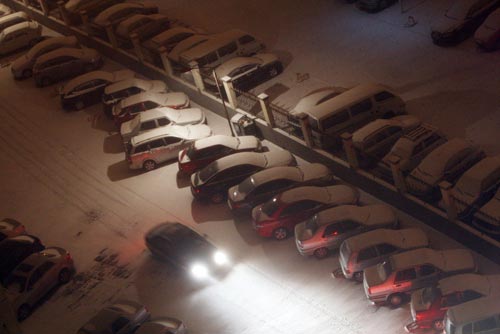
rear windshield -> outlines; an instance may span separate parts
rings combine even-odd
[[[422,300],[424,304],[431,304],[440,294],[438,288],[434,287],[428,287],[423,290],[422,296]]]
[[[243,182],[239,184],[238,189],[238,191],[242,194],[247,194],[251,192],[255,187],[254,181],[252,177],[248,177],[248,178],[243,181]]]
[[[386,261],[381,264],[377,265],[377,268],[378,274],[382,281],[386,281],[387,278],[391,275],[392,269],[391,265],[389,261]]]
[[[315,234],[318,228],[318,215],[314,215],[306,221],[306,230],[309,230],[311,233],[311,235]]]
[[[272,200],[268,201],[262,206],[262,210],[266,215],[271,216],[279,209],[279,204],[277,198],[273,198]]]
[[[215,161],[211,163],[206,167],[201,170],[199,174],[200,181],[204,183],[205,182],[209,180],[218,170],[218,166],[217,161]]]
[[[24,286],[25,288],[27,278],[24,276],[13,274],[12,274],[7,277],[5,284],[6,288],[11,291],[21,293],[24,291]]]

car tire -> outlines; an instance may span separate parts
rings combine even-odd
[[[272,78],[278,75],[279,73],[278,68],[276,67],[272,67],[269,71],[268,75]]]
[[[28,318],[31,313],[31,307],[27,304],[23,304],[18,308],[17,313],[17,320],[20,322],[24,321],[27,317]]]
[[[395,308],[401,306],[401,303],[402,305],[404,299],[402,294],[398,293],[396,293],[391,295],[390,295],[387,300],[391,306]]]
[[[288,238],[288,230],[285,228],[281,227],[276,229],[273,231],[273,236],[275,240],[279,240],[280,241],[285,239]]]
[[[432,322],[432,327],[435,331],[439,332],[443,331],[444,327],[444,323],[443,319],[437,319]]]
[[[75,103],[75,108],[76,110],[80,110],[84,109],[85,105],[84,105],[83,101],[79,101]]]
[[[71,271],[67,268],[65,268],[61,270],[58,275],[58,281],[60,285],[68,284],[71,279]]]
[[[23,78],[28,78],[32,76],[32,70],[30,69],[25,69],[22,73]]]
[[[220,193],[215,193],[211,195],[210,199],[213,204],[219,204],[223,202],[224,198],[224,196]]]
[[[317,249],[314,251],[314,255],[318,260],[326,258],[329,254],[329,252],[328,248],[324,247],[322,247]]]
[[[146,172],[151,171],[155,169],[156,169],[156,162],[152,160],[146,160],[143,164],[143,168]]]
[[[45,87],[50,85],[52,84],[52,80],[48,77],[43,77],[42,79],[41,77],[40,84],[41,82],[40,86],[42,87]]]
[[[363,282],[363,271],[358,271],[353,274],[353,279],[357,282],[361,282],[359,283]]]

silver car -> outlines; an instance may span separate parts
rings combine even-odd
[[[37,303],[41,299],[58,284],[64,284],[68,283],[74,270],[73,260],[68,251],[58,247],[49,247],[42,251],[31,255],[16,267],[7,278],[5,284],[7,297],[17,314],[17,319],[21,321],[27,318],[31,313],[33,308]]]

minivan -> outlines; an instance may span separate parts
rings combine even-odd
[[[444,322],[444,334],[500,334],[500,308],[499,295],[477,299],[451,308],[447,311]]]
[[[25,21],[6,28],[0,33],[0,55],[7,54],[16,50],[29,46],[33,46],[41,40],[41,34],[42,26],[34,21]]]
[[[313,141],[316,146],[322,148],[327,148],[338,147],[340,143],[340,135],[345,132],[352,132],[357,129],[375,119],[380,118],[388,118],[405,113],[403,100],[399,97],[389,88],[379,84],[368,83],[359,85],[336,96],[323,103],[319,104],[305,112],[308,116],[308,120],[312,131]],[[289,120],[291,127],[297,127],[298,123]]]

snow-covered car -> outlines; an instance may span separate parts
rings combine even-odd
[[[37,237],[28,234],[24,235],[20,235],[10,238],[5,239],[0,242],[0,282],[3,282],[10,272],[20,263],[31,254],[37,252],[41,251],[46,248]]]
[[[120,133],[124,142],[128,142],[132,137],[157,128],[172,125],[180,125],[201,124],[206,122],[205,114],[200,108],[189,108],[178,110],[166,107],[161,108],[157,108],[145,111],[138,114],[132,119],[121,124]]]
[[[3,4],[0,4],[0,18],[7,15],[11,14],[13,12],[11,8]]]
[[[194,142],[188,147],[179,152],[178,163],[179,171],[185,174],[190,174],[203,168],[212,162],[218,159],[231,154],[243,152],[262,152],[262,145],[259,139],[254,136],[240,136],[236,137],[224,135],[215,135],[207,138],[198,140]]]
[[[77,334],[101,334],[105,333],[122,334],[131,334],[142,324],[150,318],[150,314],[146,307],[138,302],[127,300],[119,300],[109,306],[107,306],[102,309],[92,318],[78,330]]]
[[[32,47],[42,40],[41,34],[42,28],[40,24],[34,21],[27,21],[19,23],[10,26],[6,28],[0,32],[0,55],[4,55],[23,48],[28,47]]]
[[[283,65],[276,55],[268,53],[260,53],[250,57],[235,57],[225,62],[216,68],[215,72],[220,81],[223,77],[229,76],[235,89],[245,91],[247,91],[272,78],[283,72]],[[211,76],[204,78],[205,83],[209,89],[217,91],[217,85],[214,78]]]
[[[78,39],[74,36],[65,36],[63,37],[55,37],[49,38],[37,44],[33,47],[25,54],[13,61],[11,65],[11,71],[15,79],[20,79],[27,78],[32,76],[33,67],[38,57],[46,53],[62,47],[78,47]]]
[[[112,110],[113,106],[122,100],[133,95],[143,92],[160,93],[164,93],[168,92],[168,87],[162,80],[147,80],[136,78],[125,80],[110,85],[106,87],[102,96],[102,101],[104,105],[104,109],[105,113],[108,117],[112,117]]]
[[[30,19],[26,13],[24,12],[16,12],[0,17],[0,32],[1,32],[5,29],[16,24],[30,21]]]
[[[361,10],[372,13],[378,12],[394,4],[398,0],[358,0],[356,3],[356,7],[360,9]]]
[[[412,319],[413,321],[405,327],[409,333],[418,329],[434,328],[432,329],[439,331],[443,329],[443,320],[448,309],[455,306],[480,298],[491,296],[500,296],[500,275],[482,275],[470,273],[464,274],[456,275],[440,280],[437,285],[421,289],[412,293],[410,303]]]
[[[488,51],[492,51],[496,50],[500,48],[500,8],[498,8],[488,16],[481,26],[478,28],[474,34],[474,38],[477,45],[483,49]]]
[[[422,122],[414,116],[408,115],[404,115],[402,116],[398,116],[388,119],[378,119],[371,122],[360,128],[353,133],[352,138],[354,147],[362,158],[363,165],[367,165],[371,162],[375,162],[381,159],[389,152],[393,145],[400,137],[419,126]]]
[[[195,34],[181,41],[175,45],[167,55],[168,58],[175,63],[178,63],[179,61],[180,54],[193,48],[207,41],[211,38],[210,35],[202,34]]]
[[[103,64],[103,60],[99,53],[94,49],[82,48],[84,49],[63,47],[49,52],[38,57],[33,67],[33,76],[38,87],[44,87],[59,81],[77,76],[87,72],[93,71],[99,69]]]
[[[156,93],[146,91],[133,95],[122,100],[114,106],[112,112],[115,123],[118,127],[122,123],[131,119],[139,113],[144,111],[161,107],[167,107],[175,109],[181,109],[188,108],[190,104],[190,100],[186,94],[182,92]]]
[[[5,218],[0,221],[0,242],[7,238],[11,238],[20,235],[25,234],[26,232],[25,226],[21,223],[14,219],[10,218]]]
[[[500,304],[498,301],[498,296],[489,296],[491,297],[482,298],[474,300],[449,308],[444,319],[444,329],[443,334],[467,334],[471,333],[478,334],[495,334],[500,333],[500,322],[498,319],[498,314],[500,314]],[[475,330],[472,332],[472,327]]]
[[[404,174],[411,171],[431,152],[439,146],[445,143],[447,140],[443,133],[436,128],[423,122],[418,128],[412,130],[398,139],[389,152],[382,160],[386,165],[390,166],[391,162],[390,161],[391,156],[396,156],[400,158],[399,167]]]
[[[121,39],[121,45],[126,48],[131,48],[133,44],[130,38],[132,33],[136,34],[139,42],[146,40],[170,28],[171,24],[169,18],[162,14],[154,14],[150,15],[136,14],[121,22],[116,29],[117,36]]]
[[[104,10],[97,15],[92,22],[92,26],[95,26],[99,29],[104,29],[107,25],[116,26],[122,21],[135,14],[154,14],[158,13],[158,9],[157,5],[152,2],[148,1],[142,1],[140,2],[126,2],[117,4],[109,7]]]
[[[194,35],[195,31],[191,29],[183,27],[173,27],[158,34],[154,36],[150,39],[142,43],[142,46],[152,52],[157,52],[160,47],[165,47],[169,51],[178,43],[185,39]]]
[[[424,158],[418,166],[406,177],[406,181],[409,191],[414,194],[421,197],[433,199],[439,196],[438,184],[442,181],[446,181],[453,183],[461,174],[483,158],[485,153],[477,147],[462,139],[454,138],[443,144],[434,150]]]
[[[158,164],[177,158],[179,151],[186,147],[193,141],[212,135],[212,130],[207,125],[201,124],[183,126],[177,125],[173,125],[166,127],[162,127],[143,133],[131,138],[130,142],[126,144],[126,158],[130,169],[143,169],[146,171],[150,171],[156,168]]]
[[[435,285],[441,279],[454,275],[464,273],[477,272],[477,265],[471,252],[467,249],[435,250],[428,248],[420,248],[391,256],[390,258],[382,263],[364,269],[363,283],[366,296],[373,304],[383,304],[387,303],[395,307],[401,305],[409,295],[415,290]]]
[[[335,183],[335,179],[329,168],[319,163],[310,163],[299,166],[285,166],[269,168],[251,175],[240,183],[228,189],[228,205],[231,210],[240,212],[250,210],[257,205],[269,200],[273,196],[290,188],[301,186],[327,186]]]
[[[121,2],[123,0],[70,0],[64,4],[66,15],[68,19],[70,24],[75,25],[82,23],[81,12],[85,11],[89,18],[93,18],[107,8]]]
[[[452,2],[450,6],[442,17],[436,22],[431,25],[431,36],[434,43],[438,45],[451,45],[459,43],[469,37],[479,27],[489,14],[495,10],[500,4],[499,0],[457,0]]]
[[[221,158],[214,161],[199,171],[191,174],[191,191],[195,199],[210,199],[212,203],[220,203],[226,199],[229,188],[241,182],[250,175],[265,169],[280,166],[296,166],[296,159],[290,152],[282,150],[280,151],[273,151],[264,153],[254,152],[244,152],[232,154]]]
[[[318,212],[304,221],[295,226],[295,241],[298,252],[304,256],[310,256],[314,255],[317,259],[322,259],[328,256],[331,251],[338,249],[343,241],[352,236],[365,232],[379,228],[398,228],[398,219],[394,212],[389,206],[380,204],[364,206],[348,205],[343,205],[326,209]]]
[[[142,324],[137,330],[135,334],[187,334],[187,328],[184,323],[180,320],[175,318],[169,317],[159,317],[150,320]]]
[[[69,252],[62,248],[58,247],[49,247],[40,252],[32,254],[22,261],[9,275],[5,280],[6,296],[15,312],[17,316],[18,321],[22,321],[30,315],[37,304],[43,298],[55,287],[69,282],[74,271],[73,260]]]
[[[498,189],[494,197],[488,202],[477,210],[473,217],[472,224],[483,232],[490,234],[496,237],[500,236],[500,189]]]
[[[135,76],[135,72],[128,70],[119,70],[114,72],[100,71],[94,71],[86,73],[74,78],[63,86],[61,88],[59,92],[62,107],[66,110],[80,110],[84,108],[100,102],[104,91],[105,87],[116,82],[132,78]]]
[[[487,157],[482,160],[469,169],[460,177],[455,185],[452,189],[452,192],[459,217],[466,217],[474,213],[476,209],[482,206],[492,198],[500,185],[500,156]]]
[[[156,226],[145,235],[146,246],[155,257],[167,261],[171,264],[186,271],[191,273],[196,279],[203,279],[226,273],[230,268],[231,263],[229,257],[224,251],[219,249],[203,236],[189,227],[177,222],[168,222]]]
[[[353,279],[357,281],[362,281],[363,277],[363,270],[368,267],[385,261],[390,256],[406,251],[418,248],[428,247],[429,241],[426,235],[422,230],[415,228],[410,228],[397,230],[380,228],[375,230],[366,232],[349,238],[343,241],[339,249],[339,261],[343,275],[346,279]]]
[[[357,204],[360,195],[358,190],[350,186],[344,185],[331,185],[333,186],[321,187],[309,186],[299,187],[287,190],[275,196],[264,203],[253,208],[252,213],[252,219],[253,227],[260,236],[267,237],[272,237],[277,240],[282,240],[293,234],[295,226],[317,213],[328,208],[341,205]]]

